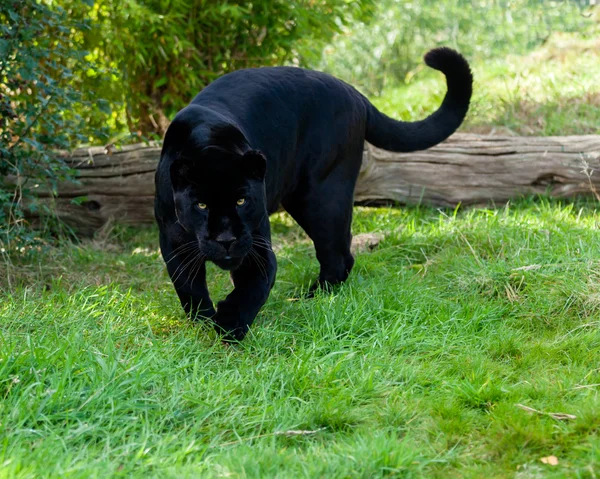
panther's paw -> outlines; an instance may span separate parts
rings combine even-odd
[[[223,342],[237,342],[243,340],[249,330],[248,326],[242,323],[238,315],[225,313],[218,311],[212,318],[217,333],[221,334]]]

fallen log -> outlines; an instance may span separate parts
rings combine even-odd
[[[464,205],[501,204],[511,199],[530,194],[546,194],[556,197],[568,197],[600,191],[600,173],[593,174],[600,166],[600,136],[531,137],[485,136],[470,134],[455,134],[443,143],[426,151],[403,154],[388,152],[366,144],[362,167],[355,193],[355,200],[362,204],[377,204],[395,202],[402,204],[422,204],[451,207],[460,203]],[[60,185],[57,198],[51,198],[48,193],[40,192],[40,196],[45,196],[54,204],[58,217],[85,236],[91,234],[110,221],[128,224],[153,223],[154,172],[160,155],[160,144],[134,144],[111,150],[101,147],[78,149],[65,157],[65,161],[78,172],[79,184],[67,183]],[[73,200],[84,196],[82,202]]]

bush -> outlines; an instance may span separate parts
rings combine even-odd
[[[200,0],[96,0],[92,7],[83,12],[80,3],[71,1],[71,10],[75,16],[83,15],[91,20],[92,28],[83,34],[83,41],[93,60],[107,68],[114,68],[115,74],[108,78],[91,70],[83,79],[114,103],[125,105],[113,114],[112,121],[116,129],[127,129],[140,135],[163,134],[172,116],[183,107],[207,84],[221,75],[240,68],[285,64],[306,64],[310,61],[317,62],[324,46],[342,26],[357,17],[365,18],[372,9],[372,0],[234,0],[224,2],[208,2]]]
[[[5,245],[14,242],[32,242],[34,237],[24,218],[25,207],[33,211],[44,207],[33,193],[44,190],[51,194],[56,188],[58,181],[72,179],[72,173],[55,153],[59,149],[68,150],[79,143],[87,141],[90,133],[97,138],[104,138],[105,134],[101,129],[90,132],[80,112],[91,107],[82,94],[74,72],[75,68],[85,70],[90,63],[84,58],[86,54],[74,40],[74,35],[89,28],[85,23],[71,19],[61,7],[32,0],[15,0],[0,2],[0,242]]]

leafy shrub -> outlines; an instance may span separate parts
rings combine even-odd
[[[126,129],[145,135],[152,133],[163,134],[171,117],[208,83],[227,72],[246,67],[317,62],[324,46],[341,27],[357,17],[366,18],[372,10],[373,0],[232,0],[225,2],[212,2],[200,0],[97,0],[92,7],[83,12],[80,2],[72,2],[71,8],[76,16],[84,15],[91,20],[92,28],[83,34],[83,41],[93,60],[107,68],[114,68],[115,74],[108,79],[91,71],[83,79],[114,103],[122,103],[124,108],[114,112],[112,120],[116,129]]]
[[[17,239],[28,242],[34,239],[24,218],[25,206],[34,211],[42,206],[33,193],[42,190],[53,193],[58,181],[72,178],[72,173],[56,155],[57,150],[67,150],[80,143],[88,141],[86,122],[80,112],[90,108],[74,75],[74,69],[84,70],[90,63],[84,58],[86,54],[74,40],[74,35],[85,30],[88,25],[69,17],[64,9],[52,3],[47,4],[32,0],[0,1],[0,242],[6,245]],[[97,138],[106,137],[101,129],[92,133]]]

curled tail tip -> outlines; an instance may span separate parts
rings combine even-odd
[[[445,74],[457,72],[467,75],[472,78],[472,73],[468,62],[463,55],[453,49],[446,47],[439,47],[428,51],[424,57],[425,63],[430,67],[440,71]]]
[[[459,128],[468,111],[473,89],[473,76],[468,62],[459,52],[447,47],[441,47],[430,50],[424,57],[425,63],[430,67],[442,72],[446,76],[447,92],[440,108],[425,119],[415,122],[403,122],[393,120],[381,113],[371,105],[371,114],[368,120],[366,139],[375,146],[389,151],[404,152],[423,150],[435,145],[446,139]]]
[[[469,64],[465,57],[453,49],[446,47],[440,47],[430,50],[424,57],[425,63],[430,67],[440,71],[446,76],[448,88],[448,94],[446,99],[455,106],[460,105],[460,109],[465,109],[465,115],[469,104],[473,88],[473,75]]]

